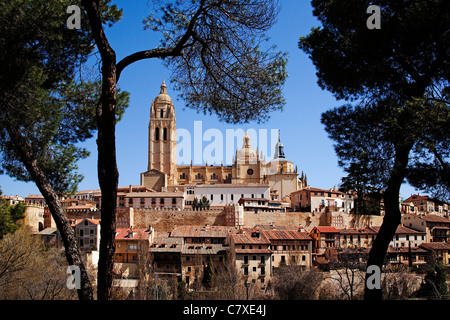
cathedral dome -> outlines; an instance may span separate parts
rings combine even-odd
[[[258,159],[258,155],[256,151],[250,147],[250,139],[246,131],[245,135],[243,139],[243,145],[242,149],[238,150],[236,153],[236,158],[237,162],[256,162]]]
[[[161,86],[160,94],[157,96],[156,97],[154,101],[156,103],[172,103],[172,99],[171,98],[167,93],[167,85],[166,87],[165,82],[163,79],[163,82]]]

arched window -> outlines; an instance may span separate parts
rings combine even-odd
[[[159,140],[159,129],[157,126],[155,129],[155,140]]]
[[[162,108],[160,111],[160,118],[164,118],[164,112]]]
[[[167,128],[164,128],[163,131],[163,140],[165,141],[169,140],[167,138]]]

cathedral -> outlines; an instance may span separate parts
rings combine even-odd
[[[307,185],[307,179],[303,172],[299,179],[296,166],[285,158],[284,147],[278,134],[278,141],[275,147],[274,159],[266,164],[264,156],[253,149],[250,144],[250,139],[246,131],[243,140],[242,148],[236,151],[231,165],[177,165],[177,139],[175,109],[172,99],[167,93],[167,87],[163,81],[159,93],[151,103],[148,136],[148,164],[147,171],[141,173],[141,184],[156,191],[166,191],[175,187],[182,190],[187,186],[206,184],[227,184],[232,185],[255,184],[263,184],[268,185],[272,193],[278,194],[277,199],[283,201],[293,192],[303,188]]]

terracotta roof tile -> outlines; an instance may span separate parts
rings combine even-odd
[[[250,233],[245,232],[241,234],[232,234],[231,236],[235,244],[245,244],[256,245],[261,244],[268,245],[270,244],[269,240],[268,240],[260,235],[259,237],[254,236],[253,238]]]
[[[132,228],[134,229],[126,228],[116,228],[116,234],[115,239],[118,240],[131,240],[129,239],[136,240],[148,240],[149,237],[151,233],[148,228]]]
[[[335,228],[331,226],[319,226],[315,227],[319,232],[324,233],[339,233],[339,231]]]

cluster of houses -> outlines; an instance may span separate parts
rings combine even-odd
[[[336,224],[308,226],[308,231],[303,226],[269,225],[248,226],[241,223],[228,223],[224,225],[186,225],[176,226],[168,232],[160,232],[151,226],[137,228],[129,224],[116,229],[115,273],[118,278],[137,278],[142,263],[150,265],[153,272],[161,277],[176,277],[191,285],[201,276],[205,265],[210,261],[217,270],[226,265],[235,267],[247,280],[264,285],[273,275],[277,268],[284,265],[325,268],[335,259],[339,259],[339,253],[347,249],[364,254],[368,253],[379,230],[379,226],[368,226],[364,228],[343,228]],[[399,203],[402,210],[402,220],[390,244],[387,258],[391,264],[401,264],[418,265],[425,264],[427,255],[432,251],[446,265],[450,265],[450,220],[448,216],[448,204],[425,196],[414,195]],[[329,211],[334,212],[349,213],[353,205],[352,194],[341,192],[335,188],[325,189],[307,187],[291,193],[290,202],[276,201],[276,192],[261,184],[257,186],[246,186],[225,195],[229,201],[235,201],[236,207],[242,209],[241,213],[262,211],[280,215],[298,209],[312,213]],[[208,186],[161,192],[157,192],[144,186],[127,186],[118,189],[118,207],[186,210],[193,195],[200,193],[212,201],[221,201],[225,196],[215,192],[226,192],[219,186]],[[98,190],[81,192],[60,200],[68,216],[71,220],[77,236],[79,247],[92,255],[97,255],[100,244],[100,199]],[[24,199],[3,197],[12,203],[23,202],[28,206],[45,208],[38,213],[44,217],[36,230],[47,243],[57,243],[59,238],[56,228],[48,228],[50,216],[42,196],[29,196]]]
[[[260,225],[250,228],[207,225],[184,225],[175,227],[172,231],[159,233],[151,226],[144,228],[117,228],[116,234],[115,273],[120,278],[134,278],[138,276],[140,264],[145,263],[151,265],[153,272],[161,277],[176,277],[191,285],[202,276],[204,266],[211,260],[217,270],[227,264],[236,268],[246,280],[264,285],[279,267],[286,265],[293,265],[308,268],[314,266],[320,268],[325,267],[347,249],[367,255],[380,227],[354,228],[337,228],[330,226],[315,226],[308,232],[301,226],[286,226]],[[399,225],[388,250],[389,264],[421,265],[426,263],[427,256],[431,251],[446,265],[450,265],[450,247],[448,235],[446,241],[435,231],[442,229],[450,230],[450,219],[429,215],[420,217],[404,216],[403,225]],[[81,247],[89,251],[99,248],[100,221],[97,219],[84,219],[73,223]],[[147,256],[149,260],[142,260]]]

